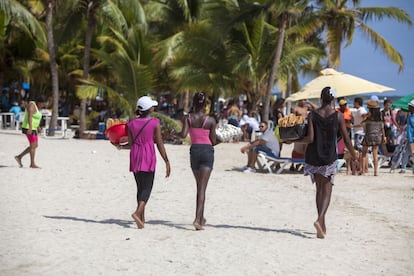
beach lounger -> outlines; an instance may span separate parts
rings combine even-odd
[[[282,173],[286,168],[290,168],[290,165],[298,165],[298,164],[303,166],[305,163],[304,159],[287,158],[283,157],[276,158],[268,156],[266,153],[262,152],[259,151],[258,155],[257,162],[259,169],[264,170],[270,172],[274,172],[278,174]],[[338,172],[343,168],[346,163],[347,162],[343,159],[338,159],[337,162],[337,170]]]
[[[282,173],[286,168],[290,168],[291,163],[292,164],[304,164],[304,159],[287,158],[281,157],[277,158],[269,156],[265,153],[260,151],[258,153],[257,162],[259,169],[263,170],[267,170],[269,173],[274,172],[278,174]]]
[[[346,167],[346,160],[344,159],[337,159],[337,172],[339,172],[342,168]]]

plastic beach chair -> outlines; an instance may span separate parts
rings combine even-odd
[[[304,159],[300,159],[290,158],[280,157],[276,158],[271,156],[269,156],[265,153],[260,151],[258,153],[257,159],[257,163],[260,169],[266,171],[266,170],[270,173],[274,172],[278,174],[282,173],[285,169],[290,167],[291,164],[304,164]]]

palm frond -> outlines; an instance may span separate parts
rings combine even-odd
[[[360,25],[360,29],[363,30],[363,34],[365,34],[373,45],[375,45],[376,49],[378,46],[386,56],[394,63],[398,64],[399,66],[399,72],[403,71],[404,64],[402,55],[386,40],[380,35],[372,29],[370,28],[366,25],[362,23]]]
[[[7,21],[12,20],[18,25],[22,27],[24,26],[23,31],[24,29],[25,33],[33,39],[39,41],[41,45],[46,45],[46,35],[44,29],[40,23],[29,11],[29,10],[16,0],[0,0],[0,12],[5,16]]]
[[[409,14],[403,10],[399,8],[395,7],[358,7],[357,9],[359,13],[359,17],[361,21],[365,22],[374,20],[374,19],[378,20],[389,19],[393,19],[398,22],[406,24],[410,26],[413,24],[412,20]]]

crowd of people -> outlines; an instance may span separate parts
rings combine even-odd
[[[359,97],[353,98],[353,110],[349,107],[346,99],[342,98],[337,99],[338,108],[335,104],[335,90],[327,86],[321,91],[320,106],[306,100],[301,100],[289,111],[297,116],[302,116],[308,125],[306,136],[293,142],[280,139],[278,122],[286,115],[285,100],[281,98],[274,103],[269,121],[261,120],[260,110],[247,111],[230,100],[221,119],[234,126],[243,129],[243,138],[249,142],[239,150],[247,155],[247,164],[242,168],[245,173],[256,173],[256,164],[259,151],[275,158],[279,157],[284,143],[293,143],[292,157],[304,159],[304,175],[309,175],[316,186],[316,204],[318,216],[314,224],[318,238],[324,238],[326,234],[325,216],[329,206],[335,174],[337,170],[337,159],[348,155],[347,173],[366,174],[368,169],[368,151],[372,152],[374,169],[374,176],[378,176],[378,155],[395,151],[399,153],[398,158],[392,159],[393,166],[401,168],[400,173],[405,173],[414,145],[414,100],[409,103],[407,112],[399,109],[397,113],[391,109],[391,102],[387,99],[382,110],[378,98],[374,96],[367,101],[367,110],[363,105],[363,99]],[[139,228],[145,228],[145,208],[152,190],[156,165],[155,144],[166,166],[166,177],[170,176],[171,168],[161,134],[160,119],[150,116],[159,103],[144,95],[137,102],[137,116],[127,123],[128,143],[123,146],[116,144],[117,149],[130,149],[130,170],[134,175],[137,188],[137,208],[131,215]],[[179,138],[190,136],[190,164],[197,187],[195,218],[193,224],[196,230],[203,230],[206,222],[204,215],[206,189],[213,169],[214,161],[214,146],[218,143],[216,135],[217,118],[206,114],[207,96],[203,93],[195,93],[191,111],[181,118],[182,132],[172,134]],[[17,164],[22,167],[22,159],[26,154],[30,154],[30,168],[39,168],[35,161],[35,155],[38,144],[38,133],[42,116],[40,109],[45,106],[46,98],[41,96],[34,101],[30,101],[25,111],[22,127],[30,145],[15,157]]]
[[[350,160],[351,152],[346,148],[343,136],[339,131],[337,137],[337,158],[346,160],[346,174],[363,175],[369,172],[369,163],[373,168],[373,172],[376,177],[379,173],[379,157],[389,160],[388,166],[393,170],[400,168],[400,173],[405,173],[408,166],[414,167],[410,160],[411,150],[409,139],[409,128],[407,124],[410,112],[403,109],[392,109],[392,102],[386,98],[381,109],[381,103],[378,97],[374,95],[367,100],[365,106],[363,98],[357,97],[352,99],[353,108],[348,106],[348,100],[342,97],[335,100],[332,104],[337,112],[343,116],[346,129],[346,134],[351,140],[354,152],[358,155],[359,163],[357,168]],[[273,105],[269,122],[261,122],[257,109],[250,112],[244,111],[231,101],[228,109],[224,109],[223,113],[228,123],[238,127],[243,131],[242,141],[246,141],[250,143],[240,149],[244,154],[249,148],[256,152],[261,151],[279,157],[284,141],[280,140],[278,121],[287,115],[284,98],[278,98]],[[309,112],[319,108],[316,104],[307,100],[299,100],[289,112],[307,119]],[[306,145],[299,143],[294,143],[291,158],[298,159],[305,159]],[[256,154],[248,154],[247,166],[242,167],[243,172],[256,172],[253,160]],[[279,143],[268,143],[270,136],[274,136]],[[266,127],[266,133],[259,127],[263,123]],[[292,164],[291,170],[298,169]],[[262,140],[268,141],[262,144]]]
[[[392,156],[390,168],[401,167],[400,173],[405,173],[409,157],[413,155],[414,149],[414,100],[407,105],[408,113],[403,110],[399,110],[394,113],[391,109],[391,101],[385,99],[383,108],[381,111],[378,97],[372,96],[367,102],[367,111],[363,105],[363,99],[359,97],[354,98],[354,111],[347,106],[347,100],[343,98],[336,99],[339,107],[335,107],[335,90],[330,87],[326,87],[321,91],[320,108],[307,101],[302,100],[290,111],[306,118],[307,126],[307,135],[303,138],[294,141],[294,147],[292,153],[296,158],[304,158],[305,163],[304,170],[304,175],[309,175],[316,186],[316,204],[318,216],[314,224],[318,238],[324,239],[327,234],[325,216],[329,206],[334,182],[334,177],[337,170],[337,159],[347,157],[347,174],[362,175],[368,173],[368,151],[372,152],[374,176],[379,176],[378,153],[384,154],[381,150],[392,151],[400,147]],[[267,122],[260,122],[260,129],[263,133],[259,138],[240,148],[242,153],[248,152],[247,166],[241,168],[245,172],[256,172],[255,167],[258,151],[264,152],[270,156],[279,156],[281,145],[287,141],[275,138],[278,134],[278,120],[284,116],[283,109],[283,100],[275,102],[277,107],[273,109],[276,120],[276,131],[269,127]],[[414,174],[414,164],[411,165]]]

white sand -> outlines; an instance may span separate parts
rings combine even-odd
[[[37,160],[42,169],[28,169],[29,157],[23,158],[24,168],[19,168],[13,157],[28,145],[24,135],[0,134],[0,275],[139,275],[264,275],[414,275],[414,176],[411,172],[401,175],[381,168],[380,176],[346,176],[343,171],[337,175],[330,207],[327,216],[327,239],[317,240],[313,223],[316,218],[315,189],[309,178],[297,173],[287,172],[281,175],[261,173],[247,174],[232,169],[245,164],[246,156],[240,153],[241,144],[221,144],[216,147],[216,162],[208,187],[205,213],[207,224],[205,231],[194,231],[192,224],[195,211],[195,183],[189,165],[189,146],[165,145],[173,168],[170,179],[164,179],[165,170],[164,163],[159,161],[153,192],[147,208],[145,229],[138,230],[130,215],[135,209],[136,186],[132,175],[128,170],[128,151],[118,151],[106,140],[40,139]]]

